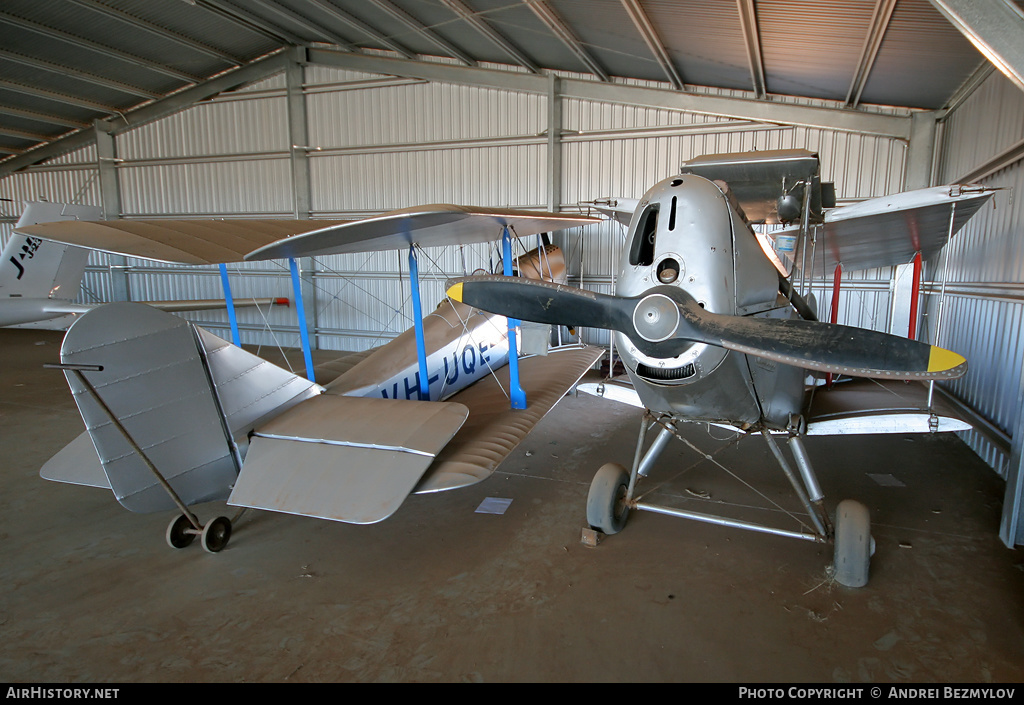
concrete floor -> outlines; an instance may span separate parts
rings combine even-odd
[[[807,444],[829,501],[854,496],[870,507],[877,546],[868,587],[850,590],[827,579],[831,547],[654,515],[634,513],[624,531],[593,548],[580,544],[587,490],[595,469],[608,460],[630,463],[639,412],[584,395],[565,398],[486,483],[440,495],[412,497],[385,523],[361,527],[264,512],[247,512],[222,554],[206,554],[196,545],[177,552],[166,545],[163,534],[171,515],[131,515],[102,490],[51,483],[38,478],[38,468],[83,428],[61,373],[40,367],[58,359],[60,334],[3,329],[0,333],[0,502],[0,681],[38,683],[404,681],[426,682],[643,681],[762,682],[1016,682],[1024,680],[1024,556],[996,538],[1004,483],[955,437],[900,436],[810,439]],[[752,509],[750,492],[678,442],[665,453],[646,487],[653,500],[788,524],[776,511]],[[753,438],[727,448],[696,426],[687,433],[694,444],[778,502],[793,504],[764,444]],[[475,513],[489,496],[513,500],[504,515]],[[215,505],[198,508],[202,519],[235,510]],[[881,484],[869,475],[894,477],[902,486]]]

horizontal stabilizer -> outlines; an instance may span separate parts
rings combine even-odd
[[[468,412],[464,406],[449,402],[427,402],[365,398],[325,394],[302,403],[256,430],[252,437],[243,467],[228,503],[235,506],[250,507],[357,524],[369,524],[383,520],[397,510],[439,452],[465,422]]]
[[[107,489],[111,489],[88,432],[83,432],[48,461],[40,471],[40,477],[52,481]]]

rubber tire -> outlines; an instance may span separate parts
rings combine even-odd
[[[166,539],[169,546],[176,549],[182,549],[192,544],[196,537],[196,533],[187,533],[186,530],[193,529],[192,523],[184,514],[176,516],[168,526],[166,532]]]
[[[608,535],[616,534],[624,528],[628,517],[629,507],[624,503],[629,483],[629,473],[621,464],[609,463],[601,467],[596,474],[591,484],[587,501],[587,521],[592,528]]]
[[[201,540],[204,550],[210,553],[216,553],[222,550],[227,544],[230,538],[232,529],[230,520],[226,517],[221,516],[208,522],[204,527],[201,536]]]
[[[870,558],[874,551],[874,542],[870,533],[870,520],[869,511],[866,506],[853,500],[845,500],[839,503],[836,512],[834,548],[834,579],[846,587],[862,587],[868,583]]]

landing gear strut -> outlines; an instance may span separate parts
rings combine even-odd
[[[841,501],[837,510],[835,528],[824,508],[823,497],[802,441],[805,428],[800,417],[792,419],[788,429],[788,442],[798,473],[794,472],[769,431],[763,428],[761,433],[806,511],[812,526],[804,525],[806,530],[794,531],[723,517],[657,505],[637,499],[635,490],[640,479],[646,475],[672,436],[682,439],[675,427],[677,420],[670,417],[654,418],[648,411],[642,419],[632,470],[628,473],[622,465],[611,463],[602,466],[592,481],[587,502],[587,519],[591,528],[608,535],[617,533],[623,529],[630,511],[645,511],[822,543],[834,542],[833,577],[839,584],[859,588],[867,583],[870,557],[874,549],[868,510],[865,506],[852,500]],[[647,431],[655,425],[662,427],[645,454],[644,445]]]

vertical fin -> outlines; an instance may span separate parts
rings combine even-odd
[[[241,463],[239,444],[253,424],[321,391],[318,387],[195,327],[183,319],[139,303],[115,303],[95,308],[73,323],[62,344],[61,363],[95,368],[67,378],[110,486],[120,504],[135,512],[168,511],[176,506],[144,460],[139,457],[121,432],[120,425],[186,505],[228,497]]]
[[[26,207],[0,257],[0,299],[12,297],[29,298],[51,298],[70,300],[77,298],[89,253],[86,249],[57,243],[17,233],[17,228],[40,223],[62,220],[102,220],[102,211],[98,207],[44,202],[30,202]]]

